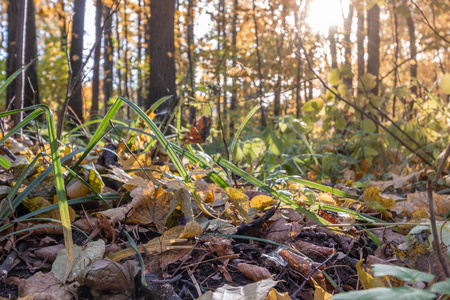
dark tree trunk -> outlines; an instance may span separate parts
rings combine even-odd
[[[83,61],[84,33],[85,9],[85,0],[74,0],[74,13],[72,25],[72,36],[70,54],[70,61],[72,73],[71,76],[71,88],[72,94],[69,101],[69,106],[73,111],[78,119],[81,121],[83,120],[83,97],[82,95]],[[71,111],[70,116],[75,117]]]
[[[108,106],[109,101],[112,96],[113,86],[113,56],[114,50],[112,36],[112,17],[111,12],[112,8],[105,2],[104,9],[104,18],[105,22],[104,31],[104,67],[103,93],[104,99],[105,115],[109,105]]]
[[[138,34],[137,39],[138,37],[137,48],[138,62],[139,62],[137,70],[138,72],[138,85],[137,96],[138,104],[141,108],[144,104],[144,100],[142,95],[143,91],[143,86],[142,69],[141,71],[142,66],[141,61],[142,63],[142,57],[143,53],[142,52],[143,48],[142,43],[141,29],[142,23],[142,11],[145,9],[143,5],[142,0],[138,0],[138,5],[140,9],[138,13],[138,18],[137,22]]]
[[[231,27],[232,33],[231,47],[232,55],[232,67],[237,67],[237,36],[238,14],[238,4],[239,6],[238,0],[233,0],[232,21],[232,29]],[[230,104],[230,113],[234,114],[234,110],[236,109],[237,99],[237,87],[236,78],[232,77],[232,86]],[[234,132],[234,125],[235,127],[234,118],[233,114],[230,119],[230,132]]]
[[[398,66],[399,47],[398,28],[398,18],[396,13],[395,12],[396,7],[394,2],[393,7],[391,14],[391,18],[393,18],[393,42],[395,46],[394,53],[394,81],[393,86],[395,87],[397,86],[398,78]],[[396,112],[396,108],[397,96],[394,95],[393,99],[392,112],[392,117],[395,118]]]
[[[377,85],[373,88],[372,93],[378,96],[378,85],[380,62],[380,10],[379,6],[375,4],[369,9],[368,14],[368,53],[367,72],[375,76],[377,81]]]
[[[267,122],[265,112],[265,107],[264,107],[262,98],[263,96],[263,83],[264,81],[262,73],[262,63],[261,56],[259,48],[258,24],[258,20],[256,16],[256,5],[255,0],[252,0],[253,9],[252,12],[253,19],[255,27],[254,26],[255,32],[255,42],[257,59],[257,63],[258,79],[259,79],[258,86],[258,95],[261,106],[260,110],[261,112],[261,125],[264,129],[267,125]]]
[[[417,53],[416,41],[415,30],[415,25],[413,20],[411,14],[406,18],[407,23],[409,38],[409,42],[410,57],[412,60],[412,62],[410,66],[410,73],[411,81],[413,78],[417,78],[417,61],[416,57]],[[415,95],[417,95],[417,85],[413,82],[411,89],[411,93]]]
[[[97,117],[99,105],[99,83],[100,67],[101,45],[101,34],[102,34],[101,30],[102,24],[101,25],[102,19],[103,9],[102,0],[97,0],[96,7],[96,17],[95,21],[96,31],[96,47],[94,51],[94,62],[93,71],[92,94],[92,99],[91,114],[90,116],[92,120]]]
[[[158,100],[163,97],[176,94],[174,50],[175,50],[174,41],[174,24],[175,0],[152,0],[150,3],[151,16],[149,22],[149,45],[147,45],[147,53],[150,58],[150,66],[149,87],[147,99],[144,107],[147,109]],[[159,106],[159,112],[169,109],[166,101],[163,105]]]
[[[190,89],[189,95],[194,98],[195,90],[195,64],[193,51],[194,49],[194,0],[188,0],[187,23],[187,43],[188,59],[189,67],[188,74]],[[189,122],[192,123],[196,118],[196,106],[191,106],[189,110]]]
[[[357,54],[358,76],[358,80],[360,79],[365,72],[365,63],[364,56],[365,52],[364,41],[365,33],[364,35],[365,29],[365,25],[364,6],[363,2],[358,2],[356,7],[357,11],[357,20],[358,18],[357,27]]]
[[[117,12],[115,15],[115,39],[117,47],[115,50],[116,50],[116,55],[117,59],[116,64],[116,71],[117,81],[116,79],[117,87],[117,92],[119,96],[124,96],[122,93],[122,78],[121,67],[122,67],[121,63],[122,63],[120,58],[122,58],[121,49],[120,22],[120,4],[117,8]]]
[[[22,63],[27,64],[37,57],[36,31],[35,18],[35,9],[33,0],[11,0],[7,8],[8,18],[7,77],[11,76],[15,72],[22,67]],[[25,107],[40,103],[36,61],[28,67],[26,71],[9,85],[7,89],[7,103],[10,108],[16,108]],[[24,22],[24,11],[26,7],[26,12],[25,37],[23,36]],[[14,106],[10,102],[14,100]]]

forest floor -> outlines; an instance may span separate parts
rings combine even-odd
[[[11,299],[139,299],[328,299],[334,294],[384,287],[391,292],[397,287],[407,287],[409,291],[426,293],[429,300],[442,294],[430,289],[435,282],[449,282],[445,267],[431,244],[432,239],[426,182],[429,169],[412,169],[406,174],[395,174],[388,180],[371,182],[363,188],[355,188],[350,181],[334,185],[324,181],[285,179],[270,188],[257,189],[244,175],[233,178],[238,186],[224,188],[212,179],[211,170],[204,170],[186,159],[182,160],[205,206],[193,201],[189,189],[172,163],[160,152],[158,161],[152,160],[155,148],[137,160],[112,144],[104,146],[116,151],[121,158],[120,164],[110,158],[107,151],[98,150],[84,161],[79,176],[89,182],[88,186],[74,179],[67,187],[74,245],[73,270],[66,275],[66,253],[62,228],[58,222],[59,217],[52,173],[44,174],[51,164],[42,158],[31,171],[30,162],[37,154],[29,140],[10,140],[6,143],[12,164],[9,170],[0,169],[0,196],[3,214],[7,206],[13,213],[3,218],[0,246],[0,297]],[[448,254],[450,242],[450,225],[444,221],[450,209],[449,196],[438,191],[445,187],[440,184],[433,198],[441,237],[444,262],[448,264]],[[415,281],[397,274],[395,265],[435,275],[431,279],[422,277]],[[374,272],[372,266],[381,264],[392,268],[392,273]],[[17,204],[11,198],[32,187],[27,197]],[[284,198],[276,189],[290,196]],[[34,187],[37,178],[43,179]],[[358,299],[349,295],[346,299]],[[124,173],[131,168],[134,172]]]

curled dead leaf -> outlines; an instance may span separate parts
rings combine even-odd
[[[261,280],[266,279],[271,277],[271,273],[269,272],[267,268],[249,264],[245,263],[239,263],[238,266],[239,271],[243,272],[242,273],[256,282]]]

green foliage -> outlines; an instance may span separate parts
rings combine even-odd
[[[435,299],[436,295],[435,293],[440,293],[450,295],[450,279],[445,280],[447,281],[438,282],[432,285],[430,289],[426,289],[422,290],[417,288],[402,287],[386,288],[374,288],[366,290],[356,291],[334,295],[332,299],[340,300],[346,299],[350,300],[355,299],[375,300],[398,299],[415,299],[420,300],[431,299]],[[419,281],[425,282],[429,282],[433,280],[435,276],[434,275],[411,269],[397,266],[387,265],[373,265],[372,269],[374,276],[393,276],[403,281],[409,281],[414,284]]]

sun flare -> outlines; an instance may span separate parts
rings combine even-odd
[[[309,6],[308,15],[306,21],[310,26],[313,32],[317,32],[323,34],[327,33],[330,26],[342,26],[343,22],[343,7],[346,8],[348,1],[334,0],[313,0]]]

